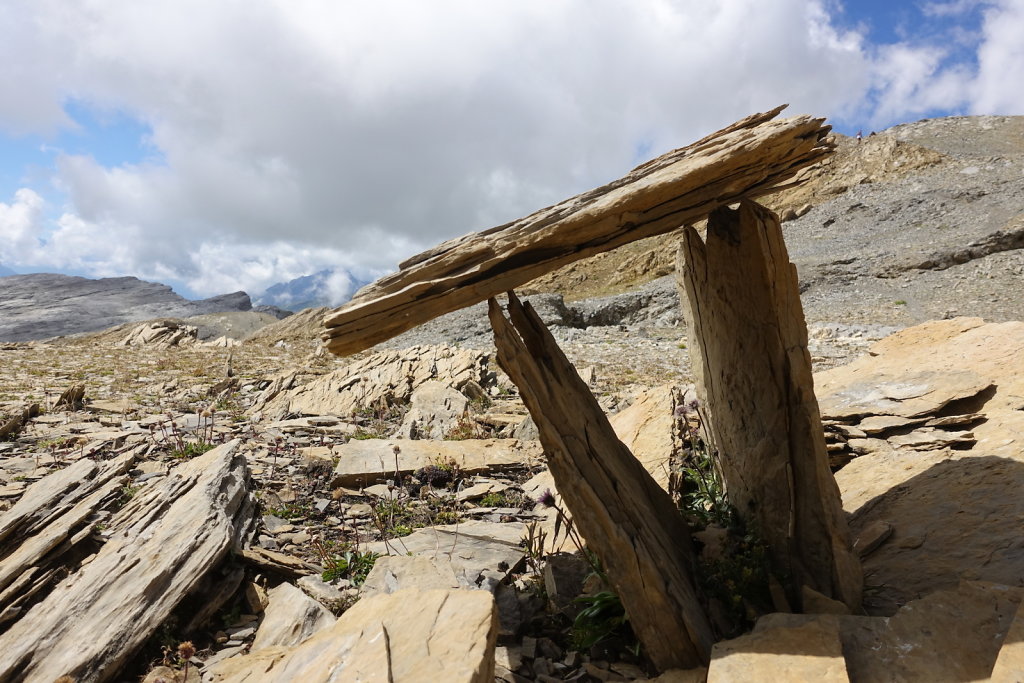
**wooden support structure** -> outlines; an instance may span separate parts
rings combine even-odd
[[[743,518],[753,523],[769,546],[776,569],[782,572],[791,604],[799,606],[802,585],[844,602],[854,611],[860,608],[862,581],[860,563],[852,552],[838,488],[830,471],[817,402],[814,394],[806,326],[802,309],[795,266],[790,263],[777,215],[751,201],[742,201],[738,209],[720,208],[709,215],[706,244],[692,227],[686,228],[677,263],[677,276],[690,306],[683,306],[689,327],[691,358],[700,393],[705,397],[710,429],[718,448],[729,499]]]
[[[572,262],[703,219],[713,209],[745,198],[764,195],[798,182],[796,174],[830,154],[834,145],[826,136],[830,129],[821,119],[804,116],[772,121],[783,107],[753,115],[686,147],[671,152],[640,166],[622,178],[511,223],[446,242],[400,264],[400,270],[361,290],[354,299],[324,318],[328,350],[342,357],[365,349],[442,315],[483,301]]]
[[[554,481],[589,546],[601,560],[639,638],[652,662],[660,669],[696,667],[708,662],[714,636],[696,592],[692,576],[695,558],[688,529],[669,496],[619,440],[599,404],[530,305],[523,306],[510,291],[508,311],[511,321],[505,318],[498,303],[492,298],[488,304],[499,364],[514,381],[539,430]]]
[[[446,242],[399,265],[401,270],[363,289],[351,302],[324,317],[328,350],[340,356],[358,352],[441,315],[488,299],[499,363],[513,380],[537,425],[555,483],[592,550],[600,558],[652,663],[661,669],[694,667],[708,662],[713,636],[693,580],[695,557],[688,528],[669,497],[617,437],[600,407],[533,310],[521,304],[510,290],[573,261],[689,225],[710,215],[707,245],[691,227],[686,227],[678,266],[692,312],[690,323],[694,368],[706,397],[710,429],[722,451],[722,465],[731,502],[759,529],[786,584],[790,604],[799,605],[805,586],[859,609],[862,579],[858,560],[851,550],[837,488],[830,472],[812,383],[806,333],[794,269],[788,260],[777,217],[749,200],[801,181],[798,173],[828,155],[834,148],[823,120],[804,116],[772,121],[781,108],[745,119],[686,147],[644,164],[620,179],[509,224]],[[509,290],[508,318],[493,297]],[[726,207],[740,201],[738,212]]]

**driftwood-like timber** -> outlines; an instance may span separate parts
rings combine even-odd
[[[619,180],[541,210],[514,222],[449,241],[401,263],[399,271],[361,290],[353,300],[325,317],[327,348],[337,355],[349,355],[375,345],[436,317],[485,300],[574,261],[701,220],[713,210],[743,198],[765,195],[787,185],[799,171],[827,156],[834,149],[822,119],[802,116],[773,121],[783,106],[769,112],[752,115],[689,146],[670,152],[637,168]]]
[[[860,605],[862,580],[859,562],[852,551],[838,487],[831,473],[813,384],[805,321],[800,300],[796,269],[789,260],[777,215],[751,201],[743,201],[738,209],[721,208],[709,215],[706,244],[692,227],[686,228],[677,263],[677,277],[690,305],[682,307],[688,324],[689,347],[699,392],[705,396],[705,415],[717,446],[730,502],[755,526],[768,545],[776,568],[789,579],[787,594],[792,605],[799,605],[803,585],[842,601],[855,611]]]
[[[697,597],[691,571],[696,562],[687,526],[668,495],[621,442],[595,398],[531,307],[522,305],[511,291],[508,305],[511,322],[506,319],[494,298],[489,304],[498,362],[518,387],[523,400],[535,420],[555,483],[588,545],[600,559],[629,616],[632,627],[654,665],[662,669],[695,667],[707,663],[713,639],[711,628]]]
[[[119,678],[127,661],[171,613],[227,555],[250,529],[255,511],[255,501],[248,490],[248,471],[245,457],[236,440],[178,466],[158,482],[137,492],[110,520],[102,547],[0,636],[0,682],[19,681],[50,683],[65,674],[79,681],[104,681]],[[59,491],[64,486],[54,486],[45,479],[35,484],[48,491]],[[116,479],[111,480],[81,501],[100,496]],[[65,500],[47,492],[40,499]],[[71,528],[58,517],[53,522]],[[33,539],[47,533],[44,528]]]

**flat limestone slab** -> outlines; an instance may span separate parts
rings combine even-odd
[[[823,383],[819,388],[822,393],[819,403],[824,419],[851,419],[863,415],[889,415],[910,418],[934,413],[955,400],[973,397],[992,386],[991,382],[970,371],[924,371],[901,371],[896,374],[879,372],[860,380],[853,372],[845,384],[839,384],[837,374],[828,378],[835,382]]]
[[[1015,665],[1010,661],[1022,630],[1014,622],[1024,590],[1018,587],[980,582],[964,582],[952,590],[940,591],[908,603],[890,617],[774,613],[761,617],[755,626],[754,635],[780,629],[813,628],[831,631],[837,626],[850,681],[985,681],[993,672],[992,681],[1017,681],[1021,678],[995,677],[994,672],[1001,647],[1007,654],[1005,664],[1009,670]],[[732,680],[761,681],[816,680],[809,678],[779,676],[766,678],[738,677]],[[783,647],[777,642],[761,650],[775,653],[792,652],[801,646],[799,642]]]
[[[361,588],[360,594],[363,599],[381,593],[393,593],[406,588],[417,588],[423,590],[439,588],[462,588],[451,563],[447,558],[435,558],[423,556],[389,555],[377,559]]]
[[[432,681],[451,683],[492,683],[494,679],[494,651],[498,630],[497,608],[489,592],[452,589],[422,590],[411,588],[391,594],[381,594],[359,601],[330,628],[319,632],[295,648],[273,647],[245,656],[232,658],[216,664],[205,672],[204,679],[217,683],[320,683],[347,681],[393,681],[397,682]]]
[[[539,442],[508,439],[476,439],[456,441],[366,439],[351,441],[334,449],[333,455],[339,458],[332,481],[332,487],[367,485],[393,479],[398,475],[404,476],[428,465],[455,462],[466,474],[475,474],[496,470],[534,465],[542,462],[543,450]],[[329,455],[326,447],[300,449],[301,455],[310,454]],[[395,447],[400,448],[396,459]]]
[[[469,521],[464,523],[422,529],[408,536],[383,542],[366,544],[364,550],[385,555],[411,555],[449,563],[459,586],[477,588],[492,588],[496,580],[505,576],[524,556],[525,551],[519,544],[525,530],[525,524],[517,522],[505,523],[478,521]]]
[[[766,682],[787,681],[820,681],[824,683],[847,683],[849,679],[841,641],[839,623],[833,619],[816,619],[795,626],[764,629],[730,640],[716,643],[713,649],[706,683],[732,683],[736,681],[762,681]]]
[[[988,581],[1010,585],[1019,584],[1024,558],[1020,520],[1024,518],[1024,464],[1009,458],[958,452],[954,455],[941,451],[903,451],[867,455],[856,458],[835,475],[843,494],[845,508],[852,513],[850,526],[855,538],[879,522],[893,525],[893,536],[863,560],[864,571],[876,587],[864,599],[870,613],[887,614],[906,602],[938,590],[955,588],[963,579]]]

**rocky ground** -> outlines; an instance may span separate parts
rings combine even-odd
[[[530,420],[512,384],[495,365],[485,311],[478,306],[445,317],[350,359],[327,356],[316,339],[323,311],[310,311],[258,328],[249,317],[128,324],[100,334],[0,346],[0,679],[51,680],[66,673],[91,681],[90,669],[69,664],[112,656],[79,644],[81,629],[104,628],[103,648],[125,652],[112,680],[264,680],[321,666],[325,643],[349,642],[351,660],[375,673],[402,659],[423,660],[421,642],[454,647],[443,671],[418,672],[433,680],[470,680],[495,646],[495,680],[643,680],[651,673],[575,543]],[[865,614],[836,614],[836,605],[817,604],[816,615],[767,615],[774,606],[739,603],[754,632],[720,644],[710,671],[659,680],[749,680],[768,665],[756,653],[792,653],[773,679],[827,677],[841,667],[852,680],[975,680],[1020,669],[1013,645],[1024,638],[1019,525],[1024,399],[1018,371],[1024,361],[1023,326],[952,317],[968,313],[996,321],[1024,319],[1019,290],[1022,204],[1021,119],[991,117],[908,124],[857,143],[845,140],[832,170],[778,201],[793,209],[784,229],[801,281],[829,453],[866,572]],[[639,246],[616,260],[602,256],[533,286],[554,291],[529,298],[611,417],[618,434],[664,487],[676,486],[685,455],[690,352],[671,275],[665,275],[675,249]],[[408,586],[423,590],[423,606],[439,598],[425,589],[458,588],[450,608],[438,601],[431,624],[408,619],[390,596]],[[139,604],[138,612],[69,609],[75,590],[105,582],[115,603]],[[378,623],[389,649],[370,651],[351,635]],[[488,611],[465,588],[494,594],[499,624],[490,630]],[[132,549],[145,547],[146,561],[132,560]],[[249,547],[229,556],[233,538]],[[890,334],[929,319],[951,318]]]

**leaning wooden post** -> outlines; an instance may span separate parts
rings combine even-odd
[[[807,332],[800,299],[795,265],[790,264],[777,215],[747,199],[735,211],[724,206],[709,215],[706,244],[692,227],[686,227],[677,262],[677,274],[690,306],[682,306],[689,326],[691,356],[699,390],[705,398],[710,431],[721,454],[721,464],[728,495],[742,517],[754,523],[770,549],[775,568],[781,570],[792,605],[800,605],[803,585],[859,609],[863,582],[859,561],[852,552],[838,488],[830,471],[807,349]]]
[[[494,332],[498,363],[514,381],[538,428],[554,481],[590,549],[599,557],[629,616],[631,625],[654,665],[661,669],[690,668],[707,663],[713,640],[711,628],[697,597],[691,574],[695,561],[689,530],[671,500],[616,435],[598,403],[528,303],[525,307],[509,292],[509,323],[495,299],[489,299],[489,315]]]

